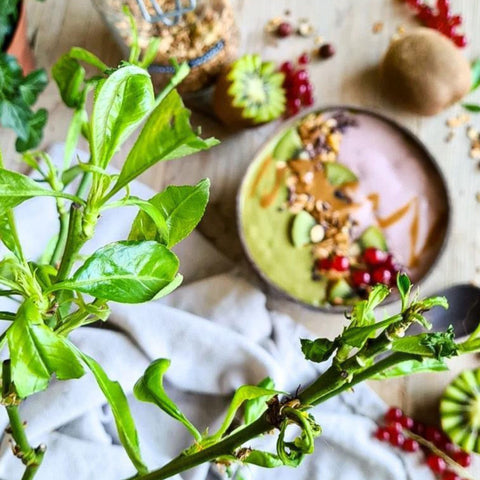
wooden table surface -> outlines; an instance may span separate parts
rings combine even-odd
[[[337,54],[330,61],[314,61],[309,69],[315,88],[317,105],[334,104],[354,104],[377,109],[401,122],[416,133],[436,157],[446,177],[453,202],[453,215],[451,235],[447,248],[435,270],[422,285],[422,292],[429,293],[456,282],[480,282],[480,204],[474,196],[480,191],[480,168],[468,155],[469,146],[464,127],[459,127],[450,143],[444,140],[447,134],[446,119],[461,111],[457,106],[434,118],[421,118],[400,112],[387,105],[379,93],[376,69],[382,55],[398,27],[415,25],[410,12],[401,0],[233,0],[241,33],[241,52],[260,52],[264,58],[279,61],[295,58],[305,50],[313,48],[313,39],[293,38],[279,41],[264,33],[265,22],[289,9],[293,20],[304,17],[309,18],[321,36],[336,46]],[[235,134],[229,133],[212,119],[194,113],[194,122],[202,125],[203,133],[221,138],[222,144],[214,149],[179,161],[159,165],[143,179],[154,188],[160,189],[169,184],[189,184],[207,176],[212,180],[212,200],[206,218],[201,226],[202,233],[210,239],[228,256],[236,261],[244,261],[236,230],[235,217],[235,196],[241,178],[252,157],[266,139],[279,127],[278,123]],[[121,53],[89,0],[48,0],[44,3],[28,0],[27,5],[29,16],[29,29],[38,65],[49,69],[57,58],[72,46],[81,46],[93,51],[109,64],[116,65]],[[439,394],[451,378],[465,367],[480,364],[478,356],[453,360],[451,373],[436,375],[424,375],[372,385],[388,403],[399,405],[420,418],[435,421]],[[51,112],[45,135],[44,145],[64,139],[71,113],[60,102],[55,85],[50,84],[39,103]],[[333,335],[342,328],[342,317],[317,314],[283,301],[272,299],[274,306],[287,312],[319,334]],[[480,0],[453,0],[454,10],[463,14],[470,45],[465,52],[470,59],[480,56]],[[15,157],[11,135],[0,130],[0,143],[7,161],[13,164]],[[372,27],[375,22],[384,22],[383,31],[374,35]],[[480,129],[480,116],[471,120]]]

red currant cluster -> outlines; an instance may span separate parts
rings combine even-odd
[[[467,45],[467,41],[465,35],[458,33],[457,28],[462,26],[463,20],[462,15],[452,15],[450,8],[450,0],[436,0],[436,9],[424,3],[422,0],[407,0],[405,1],[417,11],[417,17],[426,27],[434,29],[440,32],[452,40],[457,46],[462,48]]]
[[[412,434],[423,439],[432,444],[454,462],[462,467],[466,467],[470,466],[472,460],[470,455],[451,442],[451,440],[440,430],[432,426],[428,426],[420,422],[416,422],[410,417],[406,416],[402,410],[393,406],[387,412],[385,416],[385,426],[379,427],[375,434],[376,438],[384,442],[388,442],[393,446],[400,448],[407,452],[415,452],[419,450],[422,442],[416,440],[410,436]],[[462,480],[460,476],[455,472],[448,469],[448,465],[445,459],[429,450],[427,446],[423,445],[426,456],[426,462],[430,469],[437,475],[440,480]]]
[[[307,53],[303,53],[297,60],[298,66],[297,68],[291,61],[287,61],[281,64],[280,70],[285,76],[283,86],[286,92],[287,102],[287,116],[293,116],[299,113],[302,107],[309,107],[314,104],[313,87],[310,81],[308,73],[304,66],[310,63],[310,58]]]
[[[381,283],[389,286],[393,286],[397,277],[397,273],[401,270],[394,258],[392,254],[383,251],[372,247],[365,249],[362,256],[358,259],[358,263],[361,268],[355,267],[351,272],[351,283],[353,287],[361,289]],[[323,271],[334,270],[338,272],[348,272],[351,268],[351,264],[348,257],[339,255],[317,260],[316,265],[316,270]]]

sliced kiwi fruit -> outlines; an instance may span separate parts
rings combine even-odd
[[[443,395],[440,404],[440,411],[442,427],[445,432],[451,439],[455,443],[468,452],[473,452],[480,453],[480,368],[475,370],[468,370],[463,372],[448,386]]]
[[[252,55],[248,54],[241,57],[227,67],[220,75],[215,88],[213,99],[214,112],[221,121],[227,125],[235,127],[247,127],[266,123],[278,118],[284,113],[286,101],[285,91],[282,85],[284,78],[283,73],[278,72],[273,62],[263,62],[259,55]]]
[[[382,231],[378,227],[374,226],[370,226],[363,232],[359,239],[359,242],[363,250],[367,248],[375,248],[384,251],[388,251],[388,248],[385,237]]]
[[[330,162],[325,164],[326,174],[329,183],[335,186],[340,186],[349,183],[354,183],[358,181],[358,177],[349,169],[345,166],[339,163],[334,162]]]
[[[299,135],[296,127],[292,127],[285,132],[276,145],[273,151],[273,156],[276,160],[281,161],[287,161],[294,158],[295,154],[303,148],[303,144],[300,135]]]
[[[349,283],[344,279],[339,279],[330,285],[328,296],[329,302],[334,305],[338,305],[344,303],[355,295],[355,293]]]
[[[310,232],[317,222],[309,213],[304,210],[302,210],[295,216],[292,223],[291,232],[291,238],[293,245],[297,248],[305,246],[311,242]]]

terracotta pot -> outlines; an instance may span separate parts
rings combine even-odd
[[[20,14],[17,25],[10,43],[7,47],[6,52],[11,55],[16,56],[23,70],[25,75],[31,72],[35,67],[35,63],[33,53],[28,42],[27,32],[26,11],[24,2],[21,2],[20,9]]]

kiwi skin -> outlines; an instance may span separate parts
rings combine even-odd
[[[234,129],[237,129],[253,127],[257,125],[253,119],[243,117],[243,109],[233,105],[233,97],[228,92],[232,82],[227,78],[230,71],[230,67],[225,67],[218,77],[213,96],[213,109],[215,114],[220,121]]]
[[[426,28],[418,28],[403,36],[391,44],[384,58],[380,68],[380,74],[382,89],[396,104],[418,114],[428,116],[434,115],[457,102],[470,91],[471,83],[471,72],[469,63],[452,41],[437,31]]]

